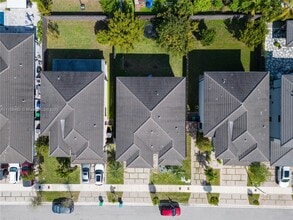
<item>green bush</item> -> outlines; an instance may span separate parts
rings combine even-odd
[[[209,193],[207,194],[208,198],[208,203],[212,205],[218,206],[219,200],[219,194],[215,194]]]
[[[217,172],[214,171],[212,167],[209,167],[204,170],[206,177],[207,181],[210,183],[216,182],[215,181],[218,177]]]
[[[37,40],[41,43],[42,43],[43,35],[42,23],[43,25],[42,20],[42,19],[38,21],[37,26],[37,34],[36,32]]]
[[[152,200],[153,204],[154,205],[158,205],[159,204],[159,200],[158,196],[155,195]]]
[[[257,200],[253,200],[253,205],[259,205],[259,201]]]
[[[266,165],[263,164],[258,162],[254,162],[256,163],[252,163],[248,168],[248,176],[249,180],[253,186],[259,186],[265,182],[271,175],[271,174],[266,166]]]
[[[196,140],[196,144],[198,148],[200,151],[201,152],[211,152],[213,148],[211,141],[208,138],[204,137],[203,138],[203,133],[199,132],[197,134]]]

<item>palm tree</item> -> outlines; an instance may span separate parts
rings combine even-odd
[[[110,169],[108,171],[113,178],[119,179],[121,176],[122,174],[123,176],[123,167],[122,163],[118,162],[114,161],[116,162],[114,162],[109,165],[110,167]]]
[[[110,164],[112,164],[116,162],[116,152],[114,147],[111,147],[111,148],[107,150],[107,162]]]

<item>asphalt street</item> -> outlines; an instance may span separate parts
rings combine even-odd
[[[197,219],[204,220],[292,220],[293,213],[293,209],[275,209],[253,208],[234,208],[212,207],[191,207],[183,206],[181,207],[182,215],[178,217],[164,217],[160,215],[158,207],[150,206],[146,207],[142,206],[124,206],[120,208],[117,206],[105,206],[101,207],[97,206],[75,206],[75,211],[71,214],[56,214],[52,213],[50,205],[45,205],[34,208],[35,207],[24,205],[5,205],[0,207],[0,220],[60,220],[58,219],[66,220],[68,219],[73,220],[88,220],[92,219],[107,220],[160,220],[164,219],[189,220]]]

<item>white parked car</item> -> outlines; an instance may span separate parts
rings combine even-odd
[[[82,175],[82,183],[89,183],[90,179],[90,164],[83,164],[81,165],[82,169],[81,168]]]
[[[277,179],[278,177],[278,183],[280,187],[288,187],[290,183],[290,177],[291,179],[290,171],[290,167],[284,166],[278,168],[278,174]]]
[[[20,173],[21,175],[20,169],[20,165],[16,163],[13,163],[9,164],[9,174],[10,178],[9,182],[14,184],[20,181]]]
[[[103,185],[104,181],[104,165],[100,164],[96,164],[95,167],[95,184],[97,185],[101,185],[99,186]]]

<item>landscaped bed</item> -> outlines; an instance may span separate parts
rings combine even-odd
[[[70,198],[71,198],[76,202],[78,201],[79,193],[81,192],[76,191],[72,192],[64,191],[44,191],[40,192],[37,192],[38,196],[41,196],[43,202],[50,202],[54,200],[55,199],[63,197]]]
[[[160,192],[156,193],[150,193],[152,201],[154,205],[158,205],[160,200],[168,200],[170,199],[175,202],[187,204],[189,202],[190,194],[190,193],[172,192]]]
[[[113,203],[118,202],[118,200],[120,197],[123,202],[123,200],[122,195],[123,197],[123,192],[117,192],[113,193],[111,192],[107,192],[107,195],[108,201]]]
[[[187,153],[186,158],[187,159],[183,160],[182,167],[177,167],[170,169],[170,171],[165,172],[151,173],[150,180],[151,184],[158,184],[165,185],[163,184],[170,185],[182,185],[189,184],[191,183],[187,181],[189,180],[190,182],[191,176],[191,137],[187,134],[186,149]],[[182,177],[188,182],[181,181]]]
[[[43,158],[44,162],[40,165],[42,169],[42,171],[39,175],[38,177],[40,182],[44,184],[79,184],[80,182],[80,169],[78,166],[76,170],[69,174],[68,178],[61,178],[61,177],[57,175],[56,171],[59,163],[55,157],[49,157],[49,151],[48,146],[42,153]]]

